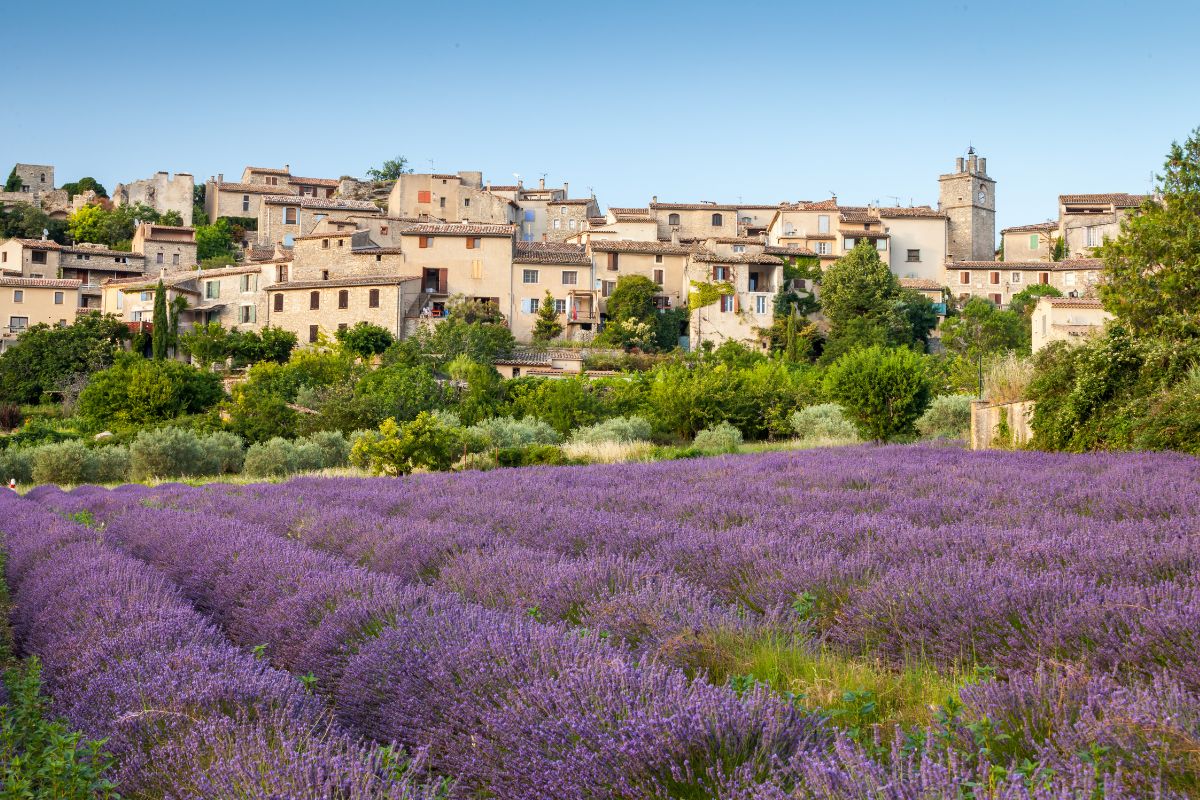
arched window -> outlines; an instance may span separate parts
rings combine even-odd
[[[46,177],[45,173],[41,173],[40,176],[40,180],[41,184],[46,182]]]
[[[718,213],[714,213],[712,216],[712,226],[719,227],[723,225],[723,220],[722,215]]]
[[[671,213],[668,217],[668,225],[680,225],[680,215],[677,213]]]

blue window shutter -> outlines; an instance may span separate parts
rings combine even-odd
[[[535,217],[535,212],[532,210],[527,210],[524,212],[525,216],[524,217],[525,221],[534,221]]]

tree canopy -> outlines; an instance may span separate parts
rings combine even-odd
[[[94,191],[97,196],[103,198],[107,198],[108,194],[104,186],[93,177],[87,176],[76,181],[63,184],[60,188],[68,192],[68,196],[72,198],[77,195],[89,190]]]
[[[403,156],[397,156],[392,159],[385,160],[381,166],[377,168],[372,168],[367,170],[367,176],[374,181],[393,181],[399,178],[403,174],[407,174],[412,173],[412,169],[407,167],[409,161]]]
[[[0,395],[6,402],[35,403],[45,394],[59,391],[63,385],[76,377],[101,370],[112,364],[122,340],[128,336],[128,327],[114,316],[93,313],[78,317],[73,325],[61,327],[38,324],[23,332],[18,338],[16,344],[0,355]]]
[[[980,357],[1012,351],[1029,354],[1031,334],[1029,319],[1015,311],[998,309],[991,301],[980,297],[971,297],[955,315],[947,318],[942,326],[942,341],[946,349],[974,360]]]

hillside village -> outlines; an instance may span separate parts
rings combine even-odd
[[[166,173],[116,186],[111,197],[56,187],[53,165],[16,164],[0,201],[8,209],[31,205],[58,221],[91,205],[148,207],[175,224],[140,221],[126,250],[89,242],[15,237],[0,245],[0,343],[7,348],[21,332],[38,323],[66,326],[78,315],[96,311],[115,315],[139,332],[153,328],[154,290],[160,279],[179,311],[180,331],[215,321],[230,330],[256,331],[268,326],[290,330],[301,343],[312,343],[362,321],[381,326],[400,339],[445,318],[453,297],[482,301],[499,312],[519,343],[531,342],[541,303],[551,298],[565,344],[587,344],[609,322],[607,301],[622,276],[643,276],[659,287],[654,304],[662,311],[687,309],[680,317],[679,343],[687,349],[733,341],[762,349],[781,289],[815,289],[785,278],[785,264],[807,261],[825,268],[868,239],[903,286],[927,296],[941,319],[951,305],[979,296],[1004,309],[1016,294],[1035,284],[1054,286],[1062,296],[1042,298],[1032,318],[1033,347],[1099,330],[1108,317],[1095,296],[1101,267],[1092,250],[1119,232],[1120,223],[1145,197],[1121,193],[1060,195],[1058,220],[1006,228],[996,251],[996,180],[988,173],[987,160],[971,150],[940,177],[938,206],[845,206],[836,198],[749,204],[650,201],[645,207],[603,207],[595,196],[572,196],[570,186],[495,185],[478,172],[400,174],[394,181],[302,177],[289,168],[246,167],[236,181],[219,174],[198,185],[188,172]],[[224,267],[200,262],[193,214],[203,208],[204,222],[235,222],[236,252]]]

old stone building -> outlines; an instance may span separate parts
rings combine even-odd
[[[381,215],[382,211],[370,202],[335,198],[320,198],[297,195],[269,195],[262,198],[259,208],[257,228],[257,244],[261,246],[283,245],[290,248],[295,238],[313,233],[317,225],[325,221],[343,221],[349,226],[354,224],[350,218],[365,215]]]
[[[563,337],[570,339],[588,339],[599,329],[600,313],[595,276],[591,257],[583,245],[554,242],[520,242],[516,243],[512,264],[515,312],[510,319],[510,327],[518,341],[530,341],[540,305],[548,292],[554,301],[558,320],[563,327]]]
[[[1047,222],[1009,227],[1001,231],[1003,257],[1005,261],[1052,261],[1054,244],[1058,236],[1059,224],[1048,220]]]
[[[515,201],[484,186],[481,172],[464,171],[456,174],[413,173],[401,175],[392,187],[388,202],[388,214],[392,216],[453,223],[517,224],[519,208]]]
[[[150,178],[118,184],[110,196],[115,206],[143,204],[162,214],[173,211],[180,215],[183,225],[190,227],[193,222],[194,179],[190,173],[179,172],[173,178],[167,171],[160,171]]]
[[[690,310],[690,337],[697,345],[708,340],[716,345],[729,341],[758,344],[763,330],[771,326],[774,313],[773,301],[783,279],[783,259],[765,252],[765,242],[748,243],[745,238],[717,239],[706,240],[702,249],[690,255],[686,272],[688,288],[705,284],[732,287],[732,293],[724,294],[715,302]]]
[[[1107,239],[1114,239],[1119,235],[1121,222],[1147,200],[1148,196],[1123,193],[1079,194],[1059,195],[1059,226],[1058,235],[1064,239],[1069,257],[1089,257]]]
[[[657,238],[668,241],[674,232],[682,242],[698,241],[718,237],[736,237],[738,233],[738,210],[736,206],[709,202],[693,203],[659,203],[654,196],[648,208],[658,224]]]
[[[132,251],[143,256],[146,270],[154,271],[163,268],[177,269],[194,267],[196,263],[197,246],[195,240],[195,231],[192,227],[163,225],[156,223],[142,223],[135,232],[132,242]]]
[[[1105,310],[1099,300],[1094,298],[1060,298],[1044,297],[1039,299],[1032,315],[1032,351],[1036,352],[1053,341],[1078,341],[1101,332],[1106,322],[1114,316]]]
[[[975,297],[982,297],[1001,307],[1007,306],[1014,295],[1035,284],[1051,285],[1067,296],[1093,296],[1100,282],[1103,263],[1100,259],[1069,259],[1059,262],[1023,261],[975,261],[955,262],[947,265],[947,287],[960,302]]]
[[[30,327],[37,324],[66,325],[73,323],[80,306],[79,299],[80,281],[72,280],[20,277],[0,274],[0,352],[14,343],[19,335]]]
[[[980,158],[971,147],[966,158],[957,158],[955,172],[939,176],[940,192],[939,211],[947,215],[948,223],[947,257],[953,261],[989,261],[995,259],[996,239],[995,216],[995,181],[986,174],[986,158]]]
[[[14,165],[12,171],[21,182],[20,193],[31,195],[31,201],[35,202],[44,194],[52,191],[56,188],[55,181],[55,168],[51,165],[23,164],[19,163]]]

